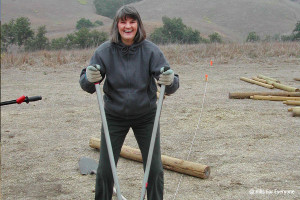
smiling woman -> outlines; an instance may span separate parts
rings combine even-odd
[[[95,195],[95,200],[110,200],[112,196],[113,186],[115,182],[118,196],[121,197],[121,193],[119,187],[114,167],[114,163],[110,165],[110,160],[114,160],[117,163],[123,143],[130,128],[132,129],[142,154],[143,162],[145,173],[143,188],[141,196],[144,196],[147,181],[147,199],[151,199],[162,200],[164,187],[163,168],[161,157],[160,142],[160,129],[158,125],[159,119],[156,113],[160,113],[164,91],[167,94],[175,93],[179,86],[179,80],[177,75],[175,75],[164,55],[157,45],[147,40],[145,30],[139,14],[135,8],[131,6],[123,6],[116,13],[111,30],[111,39],[98,47],[90,61],[90,66],[83,69],[80,78],[80,84],[83,90],[90,93],[95,93],[95,84],[101,82],[105,77],[103,88],[104,94],[104,109],[107,122],[108,128],[102,128],[101,135],[101,146],[99,164],[97,172]],[[156,94],[157,90],[156,80],[161,87],[162,85],[160,101],[156,104],[157,98]],[[111,144],[107,143],[105,133],[110,138]],[[153,159],[148,159],[148,151],[149,155]],[[101,92],[98,88],[97,94]]]

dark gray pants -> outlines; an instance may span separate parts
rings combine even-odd
[[[143,166],[145,171],[148,154],[152,132],[155,116],[156,108],[150,112],[144,115],[134,119],[126,119],[106,114],[109,132],[112,145],[115,162],[117,163],[120,154],[121,148],[124,142],[126,136],[130,128],[132,128],[139,147],[141,151],[143,160]],[[112,195],[114,182],[110,164],[109,159],[103,127],[102,126],[101,135],[101,139],[100,156],[96,179],[95,200],[112,200]],[[163,172],[163,168],[161,159],[160,142],[160,132],[158,127],[157,137],[156,138],[152,161],[149,175],[147,191],[147,200],[163,200],[163,189],[164,185]],[[136,194],[136,198],[140,198],[140,194]],[[128,169],[131,170],[135,169]]]

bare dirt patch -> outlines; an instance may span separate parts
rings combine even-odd
[[[240,76],[250,77],[260,74],[268,75],[294,87],[300,86],[293,78],[300,77],[300,63],[299,56],[285,59],[275,58],[262,59],[258,58],[215,62],[213,66],[209,66],[209,57],[198,61],[184,64],[173,63],[172,67],[180,76],[180,88],[176,93],[165,100],[161,118],[161,145],[163,154],[182,159],[187,157],[193,136],[196,132],[195,143],[189,160],[211,166],[211,176],[205,180],[189,176],[184,176],[176,199],[300,199],[299,181],[300,177],[300,164],[299,151],[300,137],[299,133],[300,118],[293,117],[287,111],[288,107],[280,102],[228,99],[229,92],[246,91],[270,91],[268,89],[246,83],[239,80]],[[87,63],[92,51],[82,60],[66,56],[67,62],[60,65],[45,64],[46,53],[41,55],[33,54],[28,55],[32,65],[26,63],[18,66],[1,65],[1,101],[14,99],[24,94],[29,96],[42,95],[43,101],[26,104],[5,106],[1,106],[2,178],[2,197],[7,200],[24,199],[93,199],[94,193],[95,175],[81,176],[78,169],[79,158],[85,156],[98,160],[99,152],[90,148],[88,144],[91,137],[99,137],[101,120],[96,97],[82,91],[78,83],[80,71]],[[128,199],[139,199],[143,175],[142,164],[121,158],[118,164],[118,171],[122,194]],[[165,199],[172,199],[181,175],[175,172],[165,170]],[[207,90],[199,128],[196,130],[206,83],[204,74],[208,74]],[[137,144],[131,131],[127,136],[125,144],[136,148]],[[275,192],[271,194],[250,194],[252,190],[260,192],[260,190]],[[282,190],[293,190],[294,194],[273,194]]]

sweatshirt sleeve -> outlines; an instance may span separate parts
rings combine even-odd
[[[96,91],[94,83],[92,83],[87,80],[86,73],[86,68],[84,68],[81,72],[79,82],[82,89],[87,92],[91,94],[92,94]],[[88,65],[92,65],[99,64],[101,67],[101,74],[104,79],[105,75],[105,68],[101,60],[100,55],[101,54],[100,52],[102,48],[102,46],[99,46],[97,50],[95,52],[90,61],[90,64]],[[103,79],[100,81],[101,82]]]
[[[91,94],[95,92],[95,87],[94,83],[92,83],[87,80],[86,73],[86,68],[85,68],[81,71],[80,78],[79,82],[82,89],[87,92]]]

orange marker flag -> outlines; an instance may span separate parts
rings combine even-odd
[[[213,61],[211,59],[210,61],[210,66],[214,65],[213,64]]]
[[[209,80],[208,79],[208,75],[206,73],[205,75],[205,81]]]

